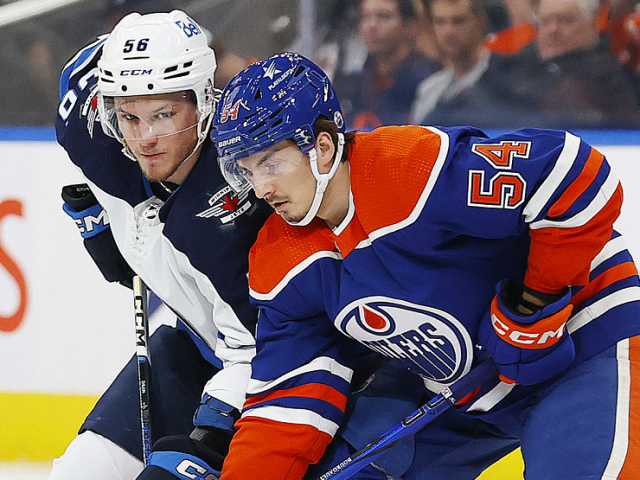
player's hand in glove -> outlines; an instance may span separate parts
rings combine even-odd
[[[221,471],[224,458],[227,454],[234,431],[234,423],[240,416],[239,411],[231,406],[215,398],[205,394],[194,416],[194,423],[196,427],[190,436],[176,436],[164,437],[154,444],[149,460],[148,465],[136,480],[190,480],[194,479],[217,480]]]
[[[195,479],[218,480],[221,472],[224,456],[210,448],[203,442],[184,435],[165,437],[157,441],[154,445],[146,467],[136,480],[191,480]]]
[[[575,348],[571,337],[566,328],[566,323],[572,313],[572,307],[569,303],[571,296],[568,287],[559,295],[554,296],[532,291],[509,280],[504,280],[498,284],[496,296],[481,322],[478,335],[481,344],[496,362],[502,379],[524,385],[531,385],[543,382],[552,378],[564,371],[575,359]],[[533,294],[530,298],[543,299],[546,305],[541,306],[523,299],[523,293],[527,290]]]
[[[109,224],[108,216],[91,191],[86,183],[65,186],[62,190],[63,210],[73,218],[81,233],[85,247],[105,278],[110,282],[118,282],[131,288],[134,273],[122,256],[115,243]]]

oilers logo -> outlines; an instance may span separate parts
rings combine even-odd
[[[441,310],[387,297],[378,296],[362,298],[353,302],[343,309],[334,321],[336,327],[344,333],[383,355],[401,360],[405,365],[428,381],[448,384],[456,380],[468,372],[472,359],[472,341],[467,331],[457,319],[448,313]]]

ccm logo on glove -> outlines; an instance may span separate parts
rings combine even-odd
[[[185,477],[195,479],[214,480],[218,480],[218,476],[212,473],[210,473],[208,469],[188,459],[184,459],[181,463],[177,465],[176,470],[177,472]],[[204,475],[208,473],[205,477]]]
[[[566,330],[566,322],[572,312],[572,305],[567,305],[559,311],[548,317],[529,325],[516,322],[507,317],[501,310],[498,303],[498,299],[494,297],[491,307],[491,322],[494,330],[501,339],[511,345],[518,347],[532,349],[540,349],[547,348],[557,343],[562,337]]]

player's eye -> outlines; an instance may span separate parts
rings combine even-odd
[[[174,114],[174,112],[170,110],[171,111],[166,111],[157,113],[154,118],[157,120],[162,120],[171,118]]]
[[[134,121],[138,119],[138,117],[132,114],[131,114],[124,112],[122,114],[121,112],[121,117],[123,120],[130,121]]]
[[[278,171],[278,162],[270,162],[264,166],[264,172],[268,175],[276,175]]]
[[[243,167],[239,166],[239,173],[247,179],[249,180],[250,179],[253,177],[253,172],[250,170]]]

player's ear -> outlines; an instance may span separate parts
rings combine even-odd
[[[333,158],[335,154],[336,148],[331,136],[328,132],[320,132],[317,136],[315,145],[318,158],[318,165],[320,173],[328,173],[333,163]]]

